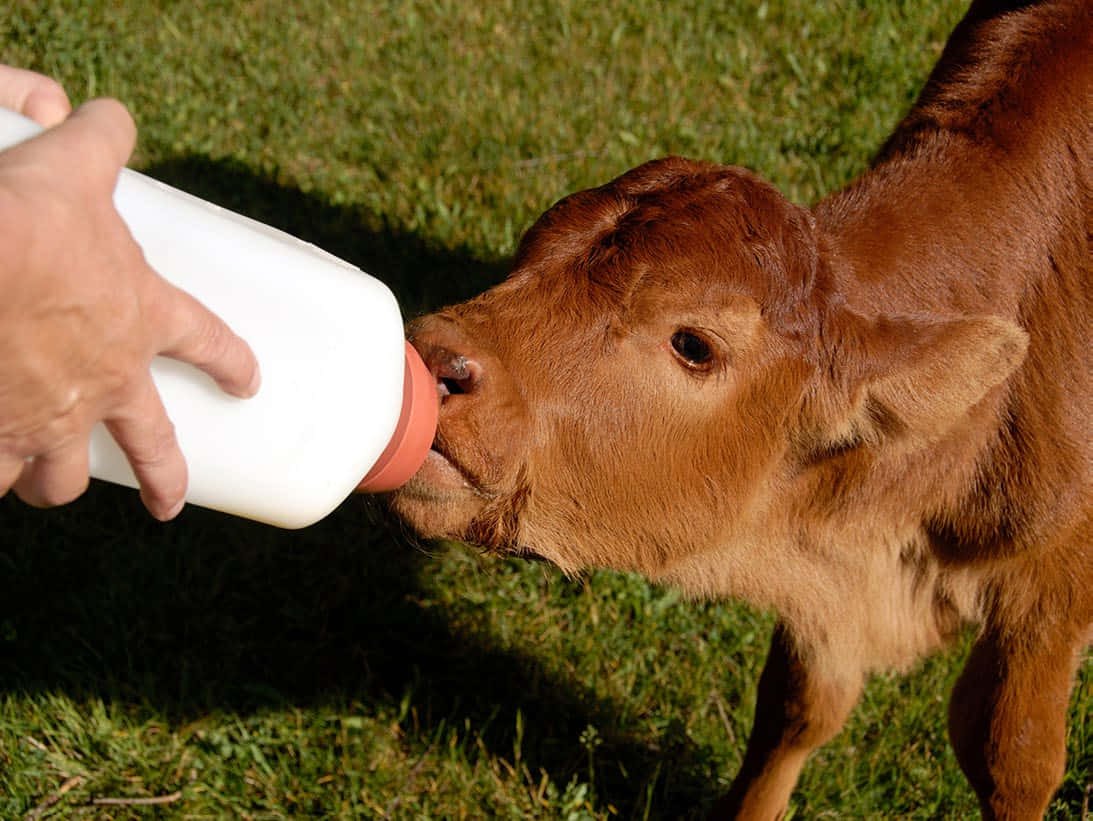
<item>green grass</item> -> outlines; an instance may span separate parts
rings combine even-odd
[[[13,499],[0,500],[0,818],[87,818],[696,818],[730,779],[740,759],[773,617],[730,603],[693,604],[631,576],[598,572],[573,582],[542,566],[482,558],[460,544],[415,549],[367,502],[354,498],[318,526],[292,534],[194,509],[166,527],[148,520],[131,492],[100,484],[62,511],[30,511]],[[410,314],[470,295],[500,277],[520,231],[557,198],[667,152],[748,165],[806,203],[857,174],[912,100],[963,6],[962,2],[565,2],[359,2],[148,3],[144,0],[35,3],[16,0],[0,21],[0,59],[55,74],[77,102],[99,93],[121,97],[134,111],[142,134],[133,166],[316,242],[389,282]],[[810,760],[790,809],[792,818],[966,818],[977,807],[945,740],[945,703],[967,644],[905,676],[874,679],[844,732]],[[1081,818],[1093,776],[1093,665],[1085,664],[1072,702],[1066,779],[1050,817]],[[170,798],[159,806],[94,804],[95,798]]]

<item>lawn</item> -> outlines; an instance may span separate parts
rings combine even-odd
[[[573,581],[544,566],[487,558],[460,544],[413,546],[373,500],[354,498],[317,526],[289,533],[192,508],[168,526],[150,521],[131,491],[96,483],[83,499],[58,511],[31,511],[13,498],[0,499],[0,818],[511,818],[578,819],[699,817],[738,767],[774,616],[728,602],[692,603],[632,576],[596,571]],[[521,231],[551,202],[656,156],[674,153],[750,166],[805,204],[853,178],[910,104],[964,5],[953,0],[709,2],[478,0],[175,2],[14,0],[0,20],[0,59],[58,76],[75,101],[108,94],[128,103],[141,130],[133,167],[315,242],[389,282],[410,315],[472,294],[500,278]],[[968,641],[905,676],[873,679],[845,731],[810,760],[790,809],[791,818],[966,818],[977,809],[945,739],[946,699]],[[1049,813],[1053,819],[1085,818],[1093,779],[1093,665],[1086,661],[1071,704],[1067,778]]]

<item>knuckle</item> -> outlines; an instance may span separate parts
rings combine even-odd
[[[195,324],[193,335],[194,364],[206,366],[220,361],[228,357],[232,349],[233,336],[223,323],[211,315],[203,313]]]
[[[133,372],[138,369],[135,363],[130,370],[123,367],[112,367],[104,369],[99,377],[101,394],[109,400],[122,401],[130,399],[139,394],[140,386],[139,380],[133,378]]]
[[[80,437],[88,427],[76,404],[66,404],[58,408],[56,412],[34,437],[36,447],[34,447],[34,452],[46,452],[66,447]]]
[[[174,425],[167,419],[142,435],[139,447],[127,447],[127,456],[140,481],[142,496],[149,509],[167,511],[185,495],[187,487],[187,470],[177,442]]]
[[[156,425],[148,432],[139,449],[135,449],[130,455],[140,467],[153,469],[169,466],[178,456],[178,448],[174,425],[169,419],[165,419],[160,423]]]

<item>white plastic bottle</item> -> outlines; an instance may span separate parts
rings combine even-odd
[[[349,264],[301,240],[124,168],[115,191],[115,204],[154,270],[204,303],[252,346],[261,368],[263,385],[255,397],[243,400],[224,394],[206,374],[186,363],[157,356],[151,371],[190,469],[187,502],[287,528],[299,528],[320,520],[357,488],[367,491],[389,490],[408,480],[427,455],[435,427],[438,401],[435,382],[416,353],[404,340],[402,317],[393,294],[385,285]],[[90,447],[91,476],[132,487],[138,484],[122,452],[101,424],[93,432]],[[0,108],[0,150],[34,136],[42,128],[19,114]]]

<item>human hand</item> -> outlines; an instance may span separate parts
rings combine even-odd
[[[47,128],[59,124],[68,116],[71,110],[71,105],[63,88],[57,81],[38,73],[5,65],[0,65],[0,105],[30,118]]]
[[[169,520],[181,509],[187,484],[186,465],[148,369],[157,353],[189,362],[207,372],[226,391],[241,398],[255,394],[259,383],[258,365],[249,347],[208,309],[152,271],[114,206],[112,196],[119,172],[134,147],[136,130],[128,111],[117,101],[97,100],[84,105],[63,122],[35,138],[0,153],[0,329],[0,496],[10,490],[35,507],[63,504],[82,494],[88,483],[88,441],[92,427],[101,420],[126,454],[138,480],[145,506],[159,519]],[[23,95],[24,111],[41,104],[41,96]]]

